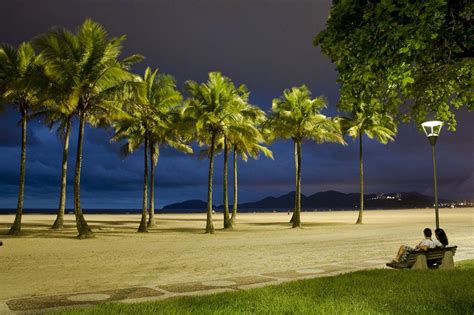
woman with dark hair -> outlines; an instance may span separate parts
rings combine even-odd
[[[435,228],[435,232],[436,240],[434,240],[436,247],[444,247],[448,246],[448,239],[446,234],[444,230],[440,228],[436,229]]]

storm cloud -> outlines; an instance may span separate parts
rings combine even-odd
[[[141,53],[147,59],[132,70],[141,74],[147,65],[175,76],[181,89],[185,80],[205,81],[208,72],[218,70],[238,84],[246,84],[251,92],[251,102],[265,110],[270,109],[271,101],[291,86],[306,84],[315,95],[325,95],[328,100],[327,114],[335,115],[338,96],[337,75],[331,62],[312,46],[312,37],[324,28],[331,1],[289,0],[201,0],[197,1],[181,0],[19,0],[0,2],[0,41],[16,45],[58,25],[74,29],[89,17],[103,24],[112,36],[127,34],[123,54]],[[122,159],[118,155],[120,144],[110,142],[112,131],[87,127],[85,136],[82,195],[84,208],[140,208],[143,150]],[[412,124],[401,125],[396,141],[385,145],[366,139],[364,151],[366,188],[367,192],[417,191],[432,195],[432,169],[430,148],[425,136]],[[444,129],[437,145],[440,196],[447,198],[474,199],[474,138],[473,114],[462,110],[458,115],[458,130],[454,134]],[[345,192],[358,191],[358,144],[347,138],[348,146],[329,144],[318,145],[308,141],[303,144],[303,193],[309,194],[330,189]],[[56,207],[58,198],[62,149],[57,135],[36,121],[29,123],[25,207]],[[206,199],[207,161],[165,147],[161,153],[156,176],[158,206],[188,199]],[[287,141],[277,141],[271,146],[276,160],[261,157],[258,161],[239,162],[242,203],[270,195],[276,196],[294,189],[294,166],[292,144]],[[19,114],[10,109],[0,114],[0,208],[15,207],[18,181],[20,130],[17,125]],[[71,207],[73,166],[76,148],[77,126],[75,122],[71,140],[68,179],[68,207]],[[217,156],[214,199],[221,203],[222,156]]]

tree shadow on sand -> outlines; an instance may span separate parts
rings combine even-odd
[[[149,229],[149,233],[164,234],[162,233],[171,232],[189,233],[192,234],[203,234],[205,231],[205,226],[199,227],[183,227],[165,228],[161,228],[157,222],[158,227],[151,229]]]
[[[7,235],[9,229],[0,229],[0,234],[3,240],[13,239],[20,238],[34,238],[55,239],[77,239],[77,233],[76,229],[68,231],[62,230],[61,231],[55,230],[35,230],[25,229],[23,226],[21,233],[18,235]]]
[[[90,224],[94,224],[103,226],[112,225],[117,226],[128,225],[132,225],[136,224],[138,226],[140,222],[140,220],[138,219],[136,220],[132,220],[126,221],[120,220],[122,221],[114,221],[96,220],[88,220],[86,221]]]
[[[333,226],[350,225],[354,225],[350,223],[332,222],[302,222],[302,227],[310,227],[329,226]],[[290,223],[286,221],[284,222],[249,222],[245,223],[245,224],[257,226],[280,226],[291,227],[291,223]]]
[[[158,217],[156,218],[157,222],[160,221],[166,221],[183,222],[187,222],[191,221],[200,222],[205,222],[206,220],[206,218],[201,218],[203,219],[197,218],[164,218]]]

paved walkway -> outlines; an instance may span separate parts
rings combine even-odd
[[[383,268],[388,259],[381,259],[331,263],[305,267],[297,270],[279,271],[257,275],[251,275],[220,279],[214,279],[202,282],[198,281],[160,285],[154,285],[93,292],[70,293],[50,296],[36,296],[0,301],[0,314],[40,313],[49,310],[72,307],[87,306],[110,302],[116,302],[131,303],[161,300],[169,297],[210,294],[228,291],[236,291],[276,284],[294,280],[331,276],[366,269]]]
[[[385,268],[385,263],[390,259],[386,257],[380,257],[376,259],[366,259],[351,261],[346,261],[310,266],[296,270],[279,271],[255,275],[218,279],[212,279],[203,282],[199,281],[161,285],[154,285],[93,292],[79,292],[48,296],[36,296],[0,301],[0,314],[33,314],[42,313],[48,310],[54,310],[71,307],[85,307],[110,302],[133,303],[151,301],[155,301],[178,296],[203,295],[229,291],[235,291],[249,289],[301,279],[307,279],[337,275],[360,270]],[[464,249],[463,257],[458,257],[457,261],[468,258],[472,258],[474,254],[474,248]]]

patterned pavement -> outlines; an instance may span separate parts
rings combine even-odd
[[[293,280],[332,276],[360,270],[385,268],[385,263],[391,259],[387,257],[379,257],[348,262],[348,261],[335,262],[306,267],[295,270],[278,271],[256,275],[251,275],[218,279],[210,279],[206,281],[195,281],[162,285],[154,285],[93,292],[79,292],[49,296],[34,296],[0,301],[0,314],[40,314],[50,310],[72,307],[82,307],[111,302],[133,303],[159,300],[179,296],[202,295],[230,291],[242,290],[276,284]],[[474,248],[464,248],[464,252],[455,260],[471,259],[474,255]]]
[[[386,259],[353,262],[349,264],[339,262],[310,266],[296,270],[279,271],[257,275],[251,275],[218,279],[211,279],[207,281],[195,281],[162,285],[157,285],[92,292],[79,292],[49,296],[37,296],[12,299],[5,301],[0,301],[0,314],[39,314],[48,310],[52,310],[71,307],[82,307],[111,302],[117,302],[132,303],[159,300],[177,296],[202,295],[230,291],[242,290],[295,280],[331,276],[363,269],[383,268],[385,263]]]

